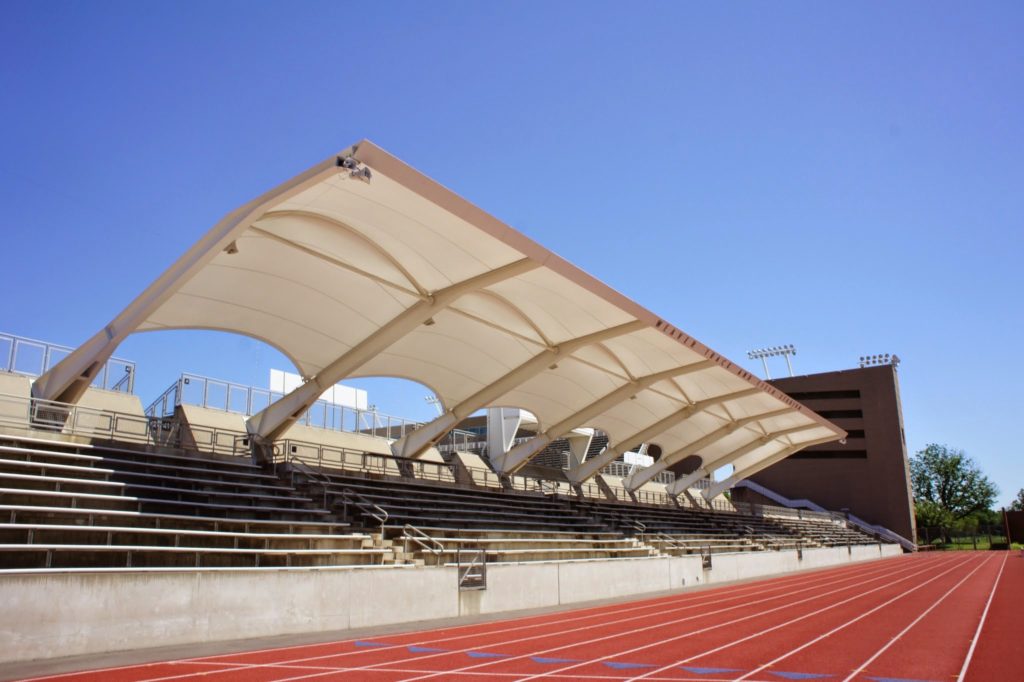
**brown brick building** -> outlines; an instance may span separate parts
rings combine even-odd
[[[831,443],[810,447],[752,476],[751,480],[792,499],[805,498],[833,511],[845,509],[871,523],[882,525],[911,540],[915,537],[914,513],[896,368],[892,365],[881,365],[848,370],[776,379],[770,383],[848,432],[846,444]],[[751,497],[753,493],[739,487],[735,492]]]

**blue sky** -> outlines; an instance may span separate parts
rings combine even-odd
[[[73,346],[100,328],[227,211],[365,136],[741,364],[762,373],[744,354],[749,348],[793,342],[799,374],[853,367],[861,354],[898,353],[909,450],[937,441],[965,449],[1000,486],[1005,503],[1024,485],[1018,367],[1024,282],[1024,6],[1019,3],[492,3],[7,2],[0,28],[0,197],[4,206],[1,330]],[[273,350],[237,336],[175,332],[132,336],[117,353],[139,362],[138,391],[145,404],[185,370],[262,386],[269,368],[288,366]],[[384,412],[429,417],[423,390],[370,381],[371,398]]]

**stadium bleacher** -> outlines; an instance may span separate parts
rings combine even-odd
[[[344,459],[345,468],[314,468],[294,457],[271,470],[251,463],[250,458],[182,450],[159,451],[132,444],[85,444],[5,434],[0,439],[0,565],[4,570],[121,568],[327,566],[410,563],[419,565],[455,562],[460,549],[482,552],[489,562],[558,561],[760,551],[875,543],[875,539],[828,518],[743,513],[672,504],[656,505],[580,496],[563,484],[531,491],[455,482],[454,464],[427,465],[373,454]],[[498,477],[471,476],[471,481],[498,481]]]
[[[199,453],[158,453],[122,446],[94,446],[5,435],[0,438],[0,564],[5,569],[33,568],[234,567],[338,565],[385,562],[392,553],[388,548],[374,547],[370,536],[356,531],[276,477],[242,459]]]

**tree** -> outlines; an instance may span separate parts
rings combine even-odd
[[[1016,498],[1012,503],[1011,501],[1010,510],[1015,511],[1024,511],[1024,487],[1018,493]]]
[[[962,451],[944,445],[930,444],[911,458],[911,479],[919,525],[947,525],[991,508],[999,490],[981,471],[975,462]]]

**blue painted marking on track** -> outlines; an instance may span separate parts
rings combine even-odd
[[[553,664],[574,663],[581,662],[580,659],[551,658],[535,656],[529,657],[535,662],[542,664]]]
[[[771,674],[775,676],[793,680],[816,679],[830,677],[834,675],[828,674],[804,673],[797,672],[775,671],[767,671]]]
[[[603,664],[608,667],[615,669],[626,669],[649,668],[657,667],[653,664],[635,663],[624,662],[603,661]]]
[[[450,650],[445,649],[417,646],[411,646],[407,646],[407,650],[412,653],[431,653],[446,652]]]
[[[358,647],[385,647],[390,645],[386,643],[375,642],[365,641],[355,641],[354,645]]]
[[[699,667],[681,666],[682,670],[693,673],[700,674],[728,673],[735,672],[742,672],[742,669],[711,667]]]
[[[465,653],[472,658],[501,658],[510,657],[510,654],[495,653],[491,652],[485,652],[469,651]]]

